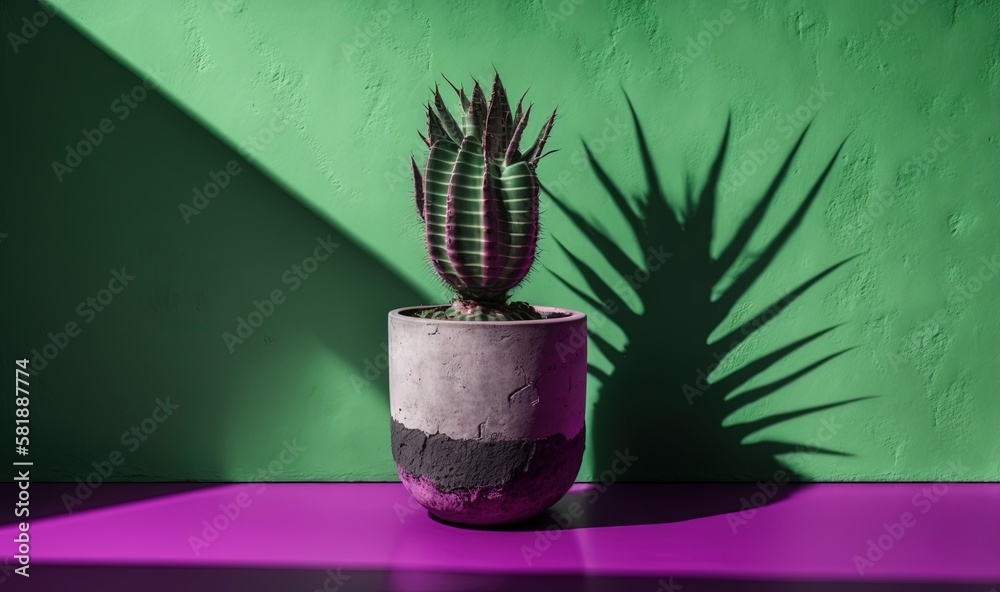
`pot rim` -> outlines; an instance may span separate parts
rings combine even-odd
[[[434,305],[423,305],[398,308],[389,312],[390,319],[421,324],[455,324],[483,326],[489,326],[498,325],[509,326],[564,323],[568,323],[586,319],[586,314],[579,311],[557,307],[543,306],[533,306],[536,310],[547,313],[566,313],[566,316],[542,319],[515,320],[501,321],[467,321],[451,319],[428,319],[402,314],[403,312],[423,310],[448,306],[445,304],[438,304]]]

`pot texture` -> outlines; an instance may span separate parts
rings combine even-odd
[[[411,316],[423,306],[389,312],[389,364],[392,450],[399,477],[412,496],[433,514],[447,521],[470,524],[501,524],[525,520],[547,509],[567,492],[579,470],[585,444],[586,366],[587,341],[586,316],[580,312],[536,306],[543,313],[566,313],[561,317],[529,321],[495,322],[432,320]]]

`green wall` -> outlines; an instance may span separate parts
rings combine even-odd
[[[599,477],[620,450],[639,457],[624,480],[770,479],[781,469],[802,480],[1000,479],[1000,358],[998,205],[1000,198],[1000,4],[973,0],[616,2],[585,0],[471,2],[56,1],[47,10],[23,0],[3,4],[4,133],[0,258],[6,283],[1,331],[4,377],[16,358],[66,344],[31,381],[31,454],[37,479],[73,481],[111,461],[111,480],[394,480],[388,445],[387,379],[381,368],[387,310],[446,298],[425,260],[408,174],[408,154],[421,150],[422,104],[434,82],[489,78],[495,64],[512,96],[527,90],[540,113],[558,105],[560,115],[539,173],[546,188],[540,261],[518,299],[585,310],[592,318],[589,442],[581,480]],[[224,338],[258,307],[269,313],[243,342]],[[632,101],[647,148],[640,147],[625,93]],[[124,266],[128,286],[111,280]],[[167,398],[176,410],[153,412]],[[830,161],[830,176],[811,193]]]

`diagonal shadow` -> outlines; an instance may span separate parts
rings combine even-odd
[[[731,119],[697,199],[689,186],[682,207],[673,208],[662,187],[640,120],[626,95],[634,126],[646,184],[645,195],[630,200],[585,145],[590,165],[613,205],[628,223],[630,237],[613,237],[553,194],[545,192],[618,273],[610,278],[560,244],[585,283],[577,286],[558,274],[554,276],[593,310],[602,313],[625,334],[625,346],[617,348],[591,328],[590,341],[611,363],[610,373],[591,365],[590,374],[602,383],[591,421],[593,473],[597,479],[611,468],[624,450],[638,459],[622,478],[632,481],[800,481],[804,478],[779,460],[780,455],[796,452],[844,456],[845,452],[773,440],[746,441],[765,428],[868,398],[861,395],[726,426],[732,415],[797,382],[815,370],[838,359],[851,348],[831,352],[778,379],[739,391],[781,360],[818,341],[838,326],[832,323],[729,371],[713,372],[732,364],[735,351],[802,295],[850,261],[853,256],[835,262],[787,289],[748,319],[723,332],[736,306],[774,261],[816,200],[843,148],[842,142],[791,216],[759,251],[749,255],[748,246],[787,177],[809,129],[805,127],[761,198],[718,255],[711,254],[716,205],[730,137]],[[669,521],[740,510],[742,495],[724,499],[676,499],[681,508],[661,498],[651,507],[641,499],[618,500],[624,493],[609,488],[591,514],[590,525]],[[637,265],[621,244],[635,240],[644,259]],[[771,502],[793,491],[795,484],[780,486],[768,498]],[[632,290],[622,289],[623,278],[633,278]]]
[[[151,91],[122,119],[113,101],[144,82],[63,20],[54,16],[37,36],[13,52],[7,43],[2,53],[5,78],[20,90],[6,94],[4,174],[0,175],[2,232],[10,234],[0,249],[0,267],[21,270],[18,290],[10,290],[0,324],[4,336],[0,350],[8,360],[28,356],[72,320],[83,329],[32,381],[32,413],[46,419],[32,426],[33,480],[62,480],[69,495],[116,450],[125,460],[104,481],[165,479],[202,482],[225,481],[255,473],[282,451],[281,433],[300,437],[306,427],[332,432],[329,437],[313,436],[309,455],[276,479],[325,479],[347,474],[331,462],[343,448],[339,435],[324,427],[322,418],[362,400],[376,410],[385,406],[388,389],[385,373],[375,377],[360,398],[348,381],[348,373],[362,374],[384,338],[387,310],[422,303],[427,298],[338,225],[304,206],[301,199],[159,92]],[[120,438],[124,430],[148,417],[155,399],[168,397],[182,409],[133,451]],[[137,279],[88,323],[75,306],[108,283],[109,270],[123,267]],[[231,331],[276,289],[283,289],[287,298],[246,341],[229,352],[221,335]],[[76,146],[104,117],[115,126],[72,171],[57,179],[50,162],[66,159],[66,146]],[[185,220],[178,208],[231,163],[240,169],[199,213]],[[296,289],[283,279],[284,272],[314,253],[319,237],[341,245]],[[5,37],[40,8],[24,0],[4,4],[0,28]],[[382,462],[388,475],[392,467],[388,447],[388,425],[379,413],[373,419],[385,437],[361,425],[353,430],[372,443],[385,442]],[[127,500],[109,488],[92,487],[79,512]],[[332,377],[309,360],[335,358],[342,364]],[[13,417],[13,400],[1,410]],[[56,511],[65,511],[57,495]]]

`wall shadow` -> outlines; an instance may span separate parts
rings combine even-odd
[[[315,425],[358,397],[343,371],[325,375],[313,365],[333,354],[359,374],[385,338],[388,310],[423,303],[425,297],[339,227],[304,206],[297,197],[112,58],[56,16],[15,51],[7,41],[9,32],[20,36],[23,20],[42,10],[36,3],[23,0],[3,3],[4,148],[0,216],[0,265],[11,284],[0,317],[0,354],[8,361],[32,356],[55,343],[57,356],[32,366],[32,439],[33,481],[83,479],[118,450],[126,460],[103,480],[223,480],[234,472],[258,470],[282,450],[282,442],[262,442],[254,427],[286,425],[289,439],[304,425]],[[167,397],[181,408],[133,451],[119,437]],[[245,319],[278,288],[287,295],[245,341],[229,349],[222,334],[237,331],[239,317]],[[321,239],[339,246],[294,289],[283,274],[313,255]],[[84,304],[105,290],[117,270],[135,278],[99,310]],[[316,442],[310,452],[317,459],[345,458],[337,439]],[[318,459],[309,470],[283,474],[280,478],[316,478],[325,464]],[[211,197],[185,219],[181,206],[194,204],[196,189]],[[388,392],[386,375],[373,377],[371,391]],[[13,418],[13,399],[4,398],[2,413]],[[80,334],[64,336],[69,322],[77,323]],[[384,429],[384,457],[389,458],[388,421]],[[359,426],[372,442],[380,442],[378,433]],[[370,405],[383,409],[387,398],[379,395]],[[313,411],[321,405],[334,410],[321,417]],[[11,362],[1,372],[13,382]],[[233,163],[240,172],[226,174]]]
[[[612,236],[554,194],[545,192],[617,272],[603,275],[564,246],[563,250],[585,282],[578,286],[559,274],[553,274],[589,307],[591,344],[611,361],[610,373],[591,365],[589,373],[601,383],[590,429],[594,475],[633,481],[802,481],[802,477],[779,460],[779,455],[796,452],[845,456],[842,451],[767,440],[750,443],[745,439],[770,426],[870,398],[858,396],[769,415],[748,422],[724,425],[725,420],[742,408],[759,402],[845,354],[850,348],[833,351],[776,380],[740,391],[741,387],[785,358],[833,331],[836,321],[734,369],[712,374],[718,365],[724,369],[734,351],[807,291],[850,261],[844,258],[776,294],[775,300],[715,338],[737,305],[773,262],[815,203],[843,148],[842,143],[791,215],[761,248],[750,254],[747,247],[775,199],[809,130],[805,127],[766,190],[731,239],[716,256],[712,254],[716,205],[729,142],[731,121],[727,126],[703,187],[696,193],[689,185],[681,205],[673,206],[663,189],[638,115],[627,97],[646,183],[644,195],[629,199],[585,145],[588,161],[609,199],[628,224],[629,236]],[[672,521],[684,516],[666,500],[630,499],[631,507],[642,503],[642,510],[614,518],[614,498],[626,494],[610,489],[598,504],[608,507],[606,523]],[[687,518],[740,510],[740,496],[725,500],[685,499]],[[627,343],[620,350],[595,332],[595,322],[611,322],[623,331]],[[618,478],[611,470],[624,452],[639,459]],[[638,265],[622,246],[635,241],[645,259]],[[769,500],[774,501],[791,492],[795,485],[784,485]],[[632,278],[633,292],[618,289],[624,278]]]

